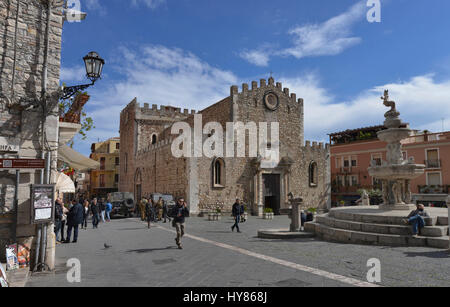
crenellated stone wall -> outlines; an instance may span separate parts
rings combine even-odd
[[[154,106],[150,109],[147,103],[142,109],[135,99],[121,113],[121,162],[127,156],[129,160],[128,166],[133,166],[126,171],[121,163],[120,192],[136,192],[136,183],[142,186],[142,195],[147,196],[152,193],[167,193],[186,198],[193,213],[220,208],[224,211],[230,211],[236,198],[240,198],[254,214],[260,214],[260,208],[263,204],[261,182],[264,175],[273,174],[280,176],[280,209],[289,210],[288,193],[304,199],[304,207],[326,209],[330,206],[330,150],[329,145],[308,142],[304,143],[304,101],[272,79],[267,80],[261,79],[259,85],[255,80],[250,87],[243,83],[241,92],[237,86],[230,87],[230,96],[197,113],[170,107]],[[217,122],[221,124],[225,135],[228,122],[234,123],[241,122],[245,123],[254,122],[258,126],[262,123],[268,123],[270,138],[270,123],[279,123],[280,149],[281,164],[274,169],[261,169],[255,166],[256,157],[235,158],[223,157],[224,185],[218,186],[213,184],[213,176],[214,158],[201,157],[176,159],[172,156],[171,145],[175,136],[170,134],[172,123],[179,121],[185,121],[193,128],[195,114],[201,114],[203,126],[209,122]],[[279,103],[276,109],[267,108],[263,98],[270,92],[276,96]],[[309,183],[309,167],[313,161],[317,166],[317,182],[313,187]],[[155,132],[159,136],[157,144],[150,144],[151,136]],[[247,136],[245,146],[248,154],[249,140]],[[208,137],[203,134],[203,141]]]

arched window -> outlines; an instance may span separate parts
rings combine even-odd
[[[309,185],[312,187],[316,187],[318,184],[318,170],[317,163],[313,161],[313,162],[310,163],[309,170]]]
[[[220,158],[217,158],[213,160],[212,169],[212,173],[213,187],[217,187],[220,188],[225,186],[225,165],[224,160]]]
[[[152,145],[153,145],[157,143],[157,135],[155,134],[152,135],[152,141],[151,139]]]

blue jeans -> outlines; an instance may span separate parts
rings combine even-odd
[[[106,212],[106,218],[109,222],[110,220],[110,211],[106,211],[105,214]]]
[[[240,231],[239,227],[240,215],[238,215],[234,217],[235,219],[235,223],[232,227],[233,231],[235,227],[236,229],[237,227],[237,231]]]
[[[411,217],[408,221],[411,226],[412,224],[413,229],[413,233],[414,235],[418,233],[419,229],[420,229],[424,228],[425,224],[423,217],[422,217],[418,215]]]
[[[79,226],[78,224],[76,225],[68,225],[66,241],[70,241],[72,230],[73,228],[74,230],[74,236],[73,240],[76,241],[77,241],[78,237],[78,232]]]
[[[55,225],[54,232],[56,237],[56,241],[60,241],[59,239],[61,227],[61,220],[55,220]]]
[[[93,214],[92,220],[93,226],[95,228],[97,228],[99,223],[99,220],[100,218],[98,213],[94,214]]]

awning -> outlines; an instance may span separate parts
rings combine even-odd
[[[92,169],[96,169],[100,167],[100,163],[85,156],[77,152],[68,146],[67,145],[63,145],[59,147],[58,154],[58,158],[66,163],[71,167],[78,171],[86,171]]]
[[[54,172],[55,174],[56,180],[55,191],[61,193],[74,193],[76,192],[75,185],[71,178],[63,173],[59,172]]]

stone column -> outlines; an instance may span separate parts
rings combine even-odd
[[[304,201],[300,198],[296,199],[291,199],[290,201],[292,208],[290,218],[291,218],[290,231],[291,232],[297,232],[300,230],[301,226],[301,211],[300,209],[303,202]]]
[[[258,190],[257,188],[258,196],[258,200],[257,207],[258,216],[261,217],[263,216],[264,204],[263,195],[263,191],[262,172],[260,171],[257,176],[258,178]]]

